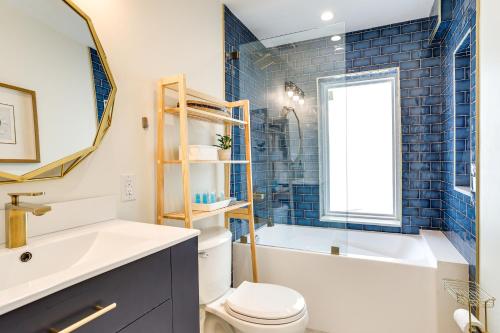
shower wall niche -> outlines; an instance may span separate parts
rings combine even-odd
[[[454,54],[453,62],[454,70],[454,78],[453,82],[454,88],[453,102],[454,116],[454,183],[456,189],[466,194],[470,194],[471,190],[471,129],[470,125],[471,121],[471,56],[470,31],[458,46]]]

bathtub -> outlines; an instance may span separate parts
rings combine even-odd
[[[420,235],[408,235],[297,226],[277,224],[273,227],[262,227],[256,232],[257,242],[257,257],[260,282],[280,284],[297,290],[305,297],[310,315],[310,329],[330,333],[458,333],[452,318],[453,311],[458,307],[445,292],[442,286],[442,278],[467,279],[468,269],[467,262],[440,231],[422,231]],[[236,241],[233,245],[233,282],[236,287],[243,281],[251,279],[251,266],[249,246]],[[331,245],[340,248],[340,255],[330,255]]]

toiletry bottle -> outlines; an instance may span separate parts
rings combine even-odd
[[[211,192],[210,195],[210,203],[214,203],[218,200],[216,200],[216,196],[215,192]]]
[[[201,204],[199,203],[201,203],[201,195],[200,193],[196,193],[195,198],[195,203]]]
[[[202,197],[203,203],[204,204],[208,204],[209,202],[209,196],[207,192],[204,192]]]

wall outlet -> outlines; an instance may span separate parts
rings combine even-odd
[[[135,187],[135,175],[131,174],[125,174],[121,175],[121,201],[132,201],[136,200]]]

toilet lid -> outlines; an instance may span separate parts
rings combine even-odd
[[[251,283],[245,281],[226,299],[226,308],[229,313],[240,319],[253,322],[257,319],[257,322],[263,322],[271,324],[275,321],[277,322],[273,324],[281,324],[294,321],[301,318],[306,311],[305,300],[298,292],[289,288],[277,285],[258,283]]]

